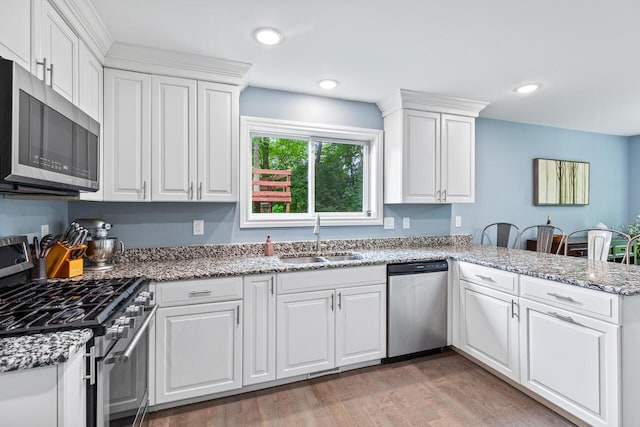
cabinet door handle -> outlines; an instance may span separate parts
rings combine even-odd
[[[236,310],[237,311],[236,316],[237,325],[240,325],[240,307],[241,306],[237,305]]]
[[[193,182],[191,182],[189,187],[188,194],[190,196],[188,196],[190,200],[193,200]]]
[[[145,179],[143,182],[143,200],[146,200],[147,196],[147,182]]]
[[[338,307],[341,311],[342,307],[342,295],[340,291],[338,294]]]
[[[198,200],[202,200],[202,187],[203,185],[201,181],[198,186]]]
[[[518,305],[515,301],[516,300],[511,300],[511,308],[512,312],[511,314],[511,318],[519,318],[519,314],[516,314],[515,311],[515,307],[519,306]]]
[[[475,276],[483,280],[495,283],[495,280],[492,278],[491,277],[478,274],[475,275]]]
[[[45,83],[46,85],[46,81],[47,63],[47,58],[43,58],[43,60],[42,61],[38,61],[37,60],[36,65],[42,65],[43,67],[43,79],[42,79]],[[36,72],[37,74],[37,71]]]
[[[274,295],[274,280],[273,275],[270,280],[271,280],[270,291],[271,291],[271,295]]]
[[[547,295],[563,300],[569,301],[570,302],[577,303],[579,302],[570,297],[557,294],[552,292],[548,292]]]
[[[563,316],[555,312],[547,312],[547,314],[553,317],[566,322],[581,326],[583,326],[583,325],[577,322],[569,316]]]
[[[330,305],[331,311],[334,311],[334,294],[332,294],[330,300],[331,298],[331,303]]]
[[[441,191],[439,190],[437,190],[436,194],[436,198],[438,201],[439,203],[441,200]]]
[[[189,292],[189,296],[190,298],[195,297],[201,297],[210,296],[211,294],[211,290],[206,290],[202,291],[193,291]]]
[[[53,87],[53,71],[54,64],[50,64],[48,70],[50,74],[50,81],[49,86],[52,87]]]
[[[443,192],[443,200],[445,204],[447,200],[447,191],[446,188]]]

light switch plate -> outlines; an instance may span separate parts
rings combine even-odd
[[[41,227],[41,237],[45,236],[45,235],[49,234],[49,224],[42,224]]]
[[[384,229],[394,229],[395,227],[394,221],[394,217],[384,217]]]
[[[410,229],[410,217],[403,217],[403,229]]]
[[[203,235],[204,233],[204,221],[202,220],[193,220],[193,235]]]
[[[462,225],[462,221],[461,216],[455,216],[455,226],[456,228],[460,228]]]

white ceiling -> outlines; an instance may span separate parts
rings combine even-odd
[[[640,135],[640,2],[636,0],[330,0],[314,1],[292,0],[91,0],[116,41],[183,51],[252,63],[249,85],[372,102],[377,102],[402,88],[491,102],[480,116],[485,117],[620,135]],[[271,47],[259,45],[252,37],[254,30],[263,26],[272,26],[282,31],[285,37],[284,44]],[[527,82],[543,83],[542,89],[528,96],[514,94],[513,88]],[[330,92],[319,88],[316,81],[332,77],[340,82],[339,87]]]

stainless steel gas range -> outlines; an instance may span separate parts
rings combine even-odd
[[[31,265],[26,237],[0,238],[0,336],[46,332],[70,329],[92,328],[94,336],[86,345],[87,426],[145,426],[145,417],[148,405],[148,327],[158,306],[150,306],[151,296],[148,289],[148,280],[144,278],[51,281],[42,283],[30,283],[25,276]]]

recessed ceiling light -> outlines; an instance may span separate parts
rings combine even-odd
[[[338,86],[338,82],[335,80],[329,79],[325,79],[320,81],[319,80],[318,84],[321,88],[329,90],[332,89],[336,88]]]
[[[517,87],[514,91],[521,94],[528,94],[533,92],[540,88],[543,85],[535,83],[533,84],[527,84]]]
[[[282,34],[278,31],[272,28],[260,28],[255,31],[254,35],[257,41],[263,44],[268,45],[275,45],[280,43],[283,39]]]

